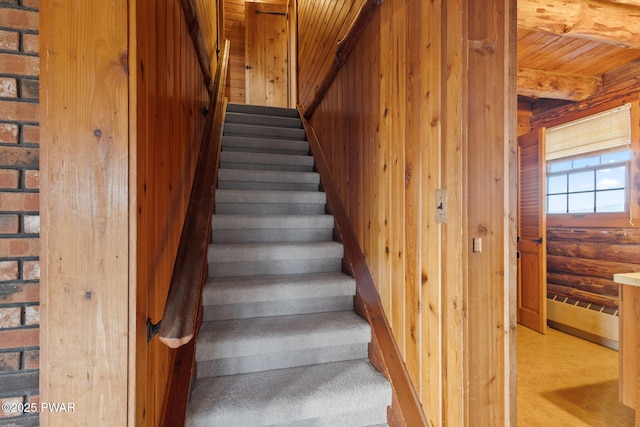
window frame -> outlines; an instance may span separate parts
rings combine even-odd
[[[620,149],[612,151],[607,150],[587,153],[582,155],[555,159],[554,160],[545,162],[546,169],[545,178],[545,195],[547,202],[546,209],[546,213],[549,217],[559,215],[579,215],[620,214],[628,217],[631,205],[630,198],[631,177],[630,172],[633,153],[630,149]],[[569,209],[569,194],[575,194],[588,193],[594,195],[594,209],[596,209],[597,194],[609,191],[624,190],[624,210],[613,212],[549,212],[548,209],[548,200],[550,195],[567,195],[567,209]],[[549,178],[556,176],[566,176],[568,180],[570,175],[585,172],[593,172],[594,178],[594,186],[592,190],[580,191],[571,191],[567,182],[566,192],[554,193],[549,193]],[[597,165],[578,168],[572,168],[555,172],[549,172],[550,164],[585,159],[592,157],[600,157],[607,154],[623,152],[630,152],[629,159],[612,163],[601,163]],[[618,168],[623,166],[625,167],[625,183],[624,187],[611,189],[597,189],[597,171],[601,170]]]
[[[627,103],[631,103],[631,157],[627,171],[627,199],[628,207],[627,212],[583,213],[547,214],[545,205],[545,215],[548,227],[640,227],[640,103],[638,95],[606,103],[596,107],[574,112],[563,117],[545,123],[544,128],[560,125],[611,109],[619,107]],[[546,205],[546,168],[547,162],[545,158],[545,177],[543,185],[545,185],[545,203]]]

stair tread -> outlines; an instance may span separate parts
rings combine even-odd
[[[289,229],[308,228],[333,228],[334,224],[334,219],[332,215],[323,214],[315,215],[252,215],[216,214],[212,216],[212,229],[217,230],[228,230],[235,229],[239,230],[258,229],[291,228]]]
[[[260,242],[256,243],[217,243],[209,246],[208,257],[208,263],[227,263],[261,261],[283,260],[296,260],[326,258],[342,258],[344,251],[341,243],[333,241],[327,241],[323,242],[302,242],[264,243]]]
[[[233,123],[225,123],[223,133],[224,136],[244,136],[246,137],[255,136],[262,139],[276,139],[281,140],[304,141],[306,136],[304,129],[300,129],[284,127],[252,125]]]
[[[275,165],[281,164],[284,165],[292,165],[313,166],[314,160],[312,156],[306,155],[296,155],[292,154],[288,155],[282,154],[255,153],[247,152],[221,151],[221,162],[236,163],[270,164]]]
[[[271,190],[249,190],[227,189],[218,189],[216,192],[216,203],[297,203],[320,204],[326,204],[326,196],[324,192],[314,191],[293,191]]]
[[[248,112],[238,112],[228,111],[224,120],[228,123],[237,123],[253,125],[259,125],[279,127],[302,128],[302,121],[297,117],[290,117],[273,115],[259,114]]]
[[[367,322],[352,311],[337,311],[339,312],[318,313],[294,315],[211,321],[203,323],[199,334],[196,355],[196,361],[249,356],[273,353],[279,353],[369,342],[371,338],[370,328]]]
[[[277,116],[292,117],[299,118],[299,114],[297,110],[293,108],[279,107],[266,106],[262,106],[246,104],[228,103],[227,106],[227,112],[235,112],[255,114],[259,114]]]
[[[325,297],[351,295],[355,295],[355,279],[341,272],[324,273],[275,275],[270,275],[214,279],[207,282],[203,290],[203,302],[204,306],[213,305],[247,303],[273,301],[283,299],[320,298]]]
[[[249,170],[241,169],[226,169],[220,168],[218,174],[218,182],[228,181],[247,182],[255,182],[264,183],[268,182],[283,183],[305,183],[318,184],[320,181],[318,172],[277,171]]]
[[[388,381],[366,359],[361,360],[338,362],[245,374],[205,378],[196,381],[189,405],[186,424],[190,426],[211,425],[220,425],[229,426],[242,425],[260,426],[322,417],[328,414],[356,412],[364,409],[390,405],[392,392]]]

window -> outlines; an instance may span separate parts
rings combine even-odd
[[[628,180],[631,156],[630,143],[630,105],[625,106],[548,129],[546,138],[547,148],[547,176],[546,180],[547,214],[621,213],[628,212]]]

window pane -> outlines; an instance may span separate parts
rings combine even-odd
[[[552,214],[553,213],[567,213],[567,196],[563,194],[564,195],[553,195],[547,197],[547,212]]]
[[[549,172],[558,172],[562,171],[569,170],[572,168],[572,161],[563,161],[559,162],[553,162],[549,164],[548,169]]]
[[[596,212],[625,212],[625,200],[626,194],[625,190],[612,190],[610,191],[602,191],[596,193]]]
[[[596,171],[596,188],[600,190],[613,189],[617,188],[621,189],[625,187],[625,183],[626,167],[625,166],[609,169],[604,169]]]
[[[583,158],[574,160],[573,163],[573,168],[575,169],[592,166],[596,166],[600,164],[600,156],[592,156],[594,157]]]
[[[631,156],[631,151],[627,150],[623,151],[621,151],[614,153],[606,154],[602,156],[602,164],[606,164],[611,163],[626,161],[630,160]]]
[[[562,175],[558,176],[548,177],[547,182],[548,186],[547,187],[547,194],[551,194],[566,193],[567,191],[567,175]]]
[[[577,213],[594,212],[594,192],[586,193],[569,194],[569,213]]]
[[[588,171],[584,172],[572,174],[569,175],[569,191],[572,192],[586,191],[590,191],[594,190],[594,171]]]

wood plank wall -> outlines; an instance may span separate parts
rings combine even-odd
[[[230,40],[230,50],[228,87],[227,96],[230,103],[245,103],[245,34],[245,0],[224,0],[224,16],[225,38]],[[287,0],[273,0],[266,3],[274,3],[287,4]]]
[[[40,424],[50,426],[92,425],[97,426],[128,425],[128,381],[133,372],[128,363],[129,300],[131,288],[129,273],[129,128],[128,1],[117,0],[110,2],[40,2],[41,76],[41,245],[41,353],[40,402],[72,402],[75,410],[63,412],[40,411]]]
[[[159,425],[159,417],[171,368],[173,353],[155,337],[147,346],[145,323],[148,317],[156,324],[162,316],[189,196],[204,124],[204,110],[210,102],[190,35],[184,20],[179,0],[158,0],[154,1],[137,1],[135,32],[131,35],[137,47],[132,63],[136,101],[132,105],[136,125],[132,134],[132,223],[137,229],[131,245],[136,248],[134,263],[138,267],[132,280],[137,281],[136,306],[136,341],[132,344],[136,351],[135,369],[136,373],[134,417],[136,425]],[[215,22],[215,18],[210,18],[204,22]]]
[[[504,425],[513,420],[512,366],[513,342],[507,338],[515,320],[510,314],[511,286],[515,284],[515,254],[514,221],[507,213],[511,208],[515,213],[514,172],[515,115],[506,113],[515,111],[515,81],[505,86],[495,77],[506,71],[505,61],[515,61],[515,38],[505,45],[501,44],[515,35],[515,19],[510,15],[516,3],[497,1],[492,5],[473,6],[470,1],[432,2],[385,0],[311,119],[367,260],[392,329],[426,413],[429,425]],[[298,3],[299,100],[303,106],[310,102],[341,37],[361,4],[360,0],[345,3],[302,0]],[[437,188],[447,188],[448,217],[446,226],[435,223]],[[483,237],[484,252],[470,261],[470,237]],[[472,111],[487,111],[487,99],[491,100],[491,120],[482,114],[471,124],[467,120]],[[496,40],[492,46],[475,45],[466,39],[469,30],[480,40]],[[474,81],[468,73],[467,55],[475,55]],[[487,21],[483,16],[492,8],[502,11]],[[492,137],[469,139],[467,131]],[[504,23],[513,18],[513,27],[505,28]],[[468,275],[475,275],[472,291]],[[469,188],[477,195],[467,200]],[[463,20],[471,11],[475,19]],[[480,162],[467,162],[468,155]]]
[[[215,72],[217,61],[217,50],[223,48],[223,40],[218,40],[218,27],[217,22],[218,18],[217,9],[217,1],[205,0],[193,0],[195,4],[203,39],[205,43],[207,53],[210,59],[210,66],[213,74]]]
[[[230,41],[229,75],[228,79],[229,85],[227,95],[229,102],[245,104],[245,8],[245,0],[224,0],[224,24],[225,38]]]

